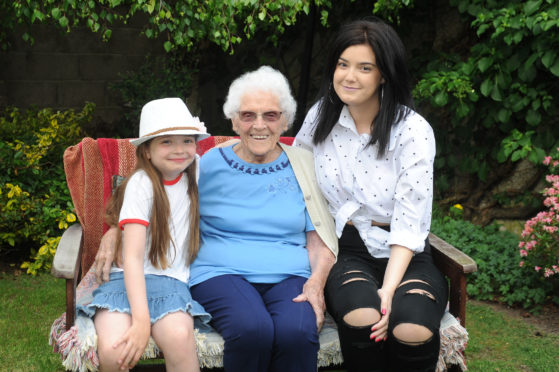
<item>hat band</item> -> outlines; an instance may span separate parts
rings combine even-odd
[[[155,135],[166,132],[170,131],[183,130],[194,130],[200,132],[200,128],[194,127],[188,127],[184,126],[186,127],[172,127],[163,129],[153,132],[144,135],[141,137],[146,137]]]

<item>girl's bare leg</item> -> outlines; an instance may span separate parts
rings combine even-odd
[[[183,371],[188,372],[200,371],[195,345],[193,319],[189,314],[180,311],[168,314],[156,322],[152,326],[152,336],[157,344],[164,354],[166,367],[167,372]]]
[[[101,372],[118,371],[124,371],[119,369],[120,365],[118,359],[125,345],[121,344],[116,348],[112,348],[115,343],[125,332],[131,325],[131,317],[127,314],[116,312],[110,312],[105,309],[99,309],[94,318],[94,322],[98,337],[98,343],[97,350],[99,358]]]

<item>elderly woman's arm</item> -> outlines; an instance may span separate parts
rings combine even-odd
[[[117,247],[118,227],[112,226],[102,237],[98,251],[95,258],[95,270],[97,282],[100,284],[109,281],[109,277],[111,266],[114,260]]]
[[[324,297],[324,289],[330,270],[335,263],[336,259],[333,253],[324,243],[316,231],[311,231],[306,233],[307,241],[307,247],[311,269],[311,275],[303,287],[303,292],[292,301],[299,302],[308,301],[315,312],[318,332],[320,330],[324,321],[325,304]]]

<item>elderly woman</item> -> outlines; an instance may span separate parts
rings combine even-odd
[[[223,112],[232,121],[233,129],[240,137],[240,143],[211,150],[201,158],[199,184],[201,246],[196,260],[191,264],[190,283],[192,296],[212,315],[212,324],[225,340],[224,367],[226,371],[317,371],[318,332],[322,324],[325,310],[323,291],[328,274],[337,254],[337,240],[333,221],[315,179],[312,152],[279,144],[279,137],[293,122],[296,106],[285,77],[277,70],[265,66],[241,76],[231,84]],[[107,254],[103,246],[97,260],[99,267],[103,266]]]
[[[323,290],[328,273],[335,260],[337,249],[332,220],[314,179],[313,157],[311,153],[279,144],[280,135],[292,124],[296,107],[286,79],[280,72],[266,66],[241,76],[232,83],[223,109],[227,118],[231,119],[234,131],[240,136],[240,142],[231,146],[212,150],[202,157],[200,165],[199,191],[201,224],[201,245],[198,257],[192,265],[190,283],[193,295],[213,317],[213,325],[225,340],[224,365],[226,371],[317,371],[318,328],[324,317]]]

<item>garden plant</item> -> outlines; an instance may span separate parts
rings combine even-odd
[[[0,216],[0,255],[15,260],[25,260],[31,255],[33,260],[22,264],[29,274],[36,274],[39,270],[49,270],[60,237],[69,224],[76,222],[63,168],[62,155],[66,147],[76,143],[83,137],[82,126],[90,120],[95,105],[87,103],[81,112],[70,110],[61,112],[48,109],[34,109],[22,110],[12,107],[7,108],[0,114]]]
[[[559,148],[551,155],[545,157],[544,163],[550,169],[545,181],[550,185],[542,191],[545,198],[544,203],[546,208],[531,219],[527,221],[521,234],[522,238],[518,246],[521,259],[519,264],[524,270],[525,275],[534,277],[534,281],[539,282],[541,287],[551,294],[554,302],[559,304],[559,209]]]

